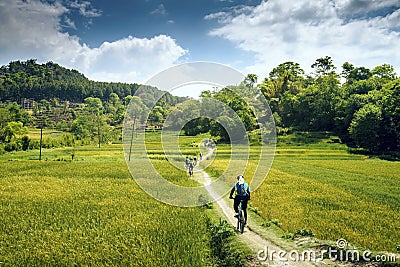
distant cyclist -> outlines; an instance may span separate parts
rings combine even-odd
[[[188,156],[186,156],[185,161],[185,167],[187,171],[188,169],[189,164],[189,160]]]
[[[247,223],[247,204],[249,199],[250,201],[250,189],[249,185],[245,182],[244,178],[245,177],[241,174],[237,176],[237,181],[233,186],[230,193],[230,199],[235,199],[234,200],[234,203],[235,217],[238,217],[239,213],[238,208],[239,205],[241,200],[243,201],[242,204],[242,208],[244,212],[245,222],[246,225]],[[233,198],[233,194],[235,193],[236,190],[236,194],[234,198]]]
[[[188,165],[188,171],[190,176],[194,175],[193,174],[194,163],[192,157],[190,157]]]

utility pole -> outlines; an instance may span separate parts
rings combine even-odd
[[[40,148],[39,161],[41,160],[42,154],[42,139],[43,129],[43,125],[41,125],[40,130]]]
[[[42,153],[43,135],[43,129],[45,125],[46,118],[46,114],[41,110],[40,111],[36,118],[37,118],[37,127],[40,128],[40,135],[39,152],[39,161],[41,161],[42,157]]]
[[[100,150],[101,146],[101,140],[100,137],[101,139],[100,126],[100,118],[98,118],[98,147]]]
[[[130,143],[130,148],[129,152],[128,161],[130,161],[131,157],[132,148],[133,144],[133,141],[135,129],[136,116],[134,116],[134,118],[132,128],[132,133]]]

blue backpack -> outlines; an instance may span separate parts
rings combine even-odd
[[[243,196],[247,196],[247,194],[248,184],[246,183],[240,185],[239,183],[236,183],[236,189],[237,195]]]

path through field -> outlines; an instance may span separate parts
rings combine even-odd
[[[268,248],[267,259],[265,260],[263,259],[259,261],[259,265],[274,266],[298,266],[303,267],[314,266],[318,266],[317,264],[309,261],[295,261],[297,262],[290,261],[288,255],[286,255],[285,260],[287,257],[288,261],[281,261],[277,254],[280,251],[285,251],[284,249],[257,234],[249,229],[249,227],[246,227],[244,232],[242,235],[242,239],[255,253],[255,257],[259,251]],[[211,185],[211,178],[205,171],[198,169],[198,164],[196,168],[198,172],[202,174],[202,177],[198,177],[197,180],[205,185],[207,190],[213,199],[217,199],[216,202],[222,210],[226,218],[229,223],[236,227],[237,221],[234,217],[233,203],[228,203],[222,198],[218,198]],[[214,149],[210,149],[208,153],[202,157],[206,159],[214,153]],[[276,252],[273,257],[269,257],[272,251]],[[260,254],[261,258],[267,256],[264,254]]]

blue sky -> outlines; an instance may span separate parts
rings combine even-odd
[[[0,64],[4,65],[13,60],[37,59],[39,63],[52,61],[84,73],[90,79],[102,81],[143,82],[164,69],[182,63],[196,61],[210,61],[225,64],[244,73],[256,73],[262,79],[277,65],[286,61],[298,62],[307,72],[311,71],[310,66],[318,57],[331,56],[339,71],[342,64],[347,61],[357,66],[373,67],[385,63],[392,64],[400,74],[400,0],[321,0],[317,1],[299,0],[164,0],[96,0],[92,1],[72,0],[0,0]]]
[[[149,38],[160,35],[166,35],[176,40],[177,44],[189,52],[184,57],[185,60],[214,61],[224,61],[229,60],[229,54],[236,54],[242,52],[238,49],[235,49],[235,45],[220,38],[209,35],[209,31],[219,24],[215,21],[207,20],[204,18],[209,14],[231,9],[241,5],[240,1],[202,0],[194,0],[184,1],[180,0],[158,1],[147,0],[139,1],[131,1],[127,0],[115,1],[103,0],[101,1],[93,1],[90,6],[98,12],[100,16],[90,20],[91,26],[88,25],[88,20],[82,19],[79,12],[75,11],[74,19],[80,26],[75,29],[64,26],[64,30],[70,34],[79,36],[81,40],[93,48],[101,45],[104,41],[113,42],[128,36],[134,36],[140,38]],[[244,2],[248,5],[257,5],[261,0],[248,0]],[[242,56],[246,55],[243,51]],[[242,58],[248,61],[246,57]]]

